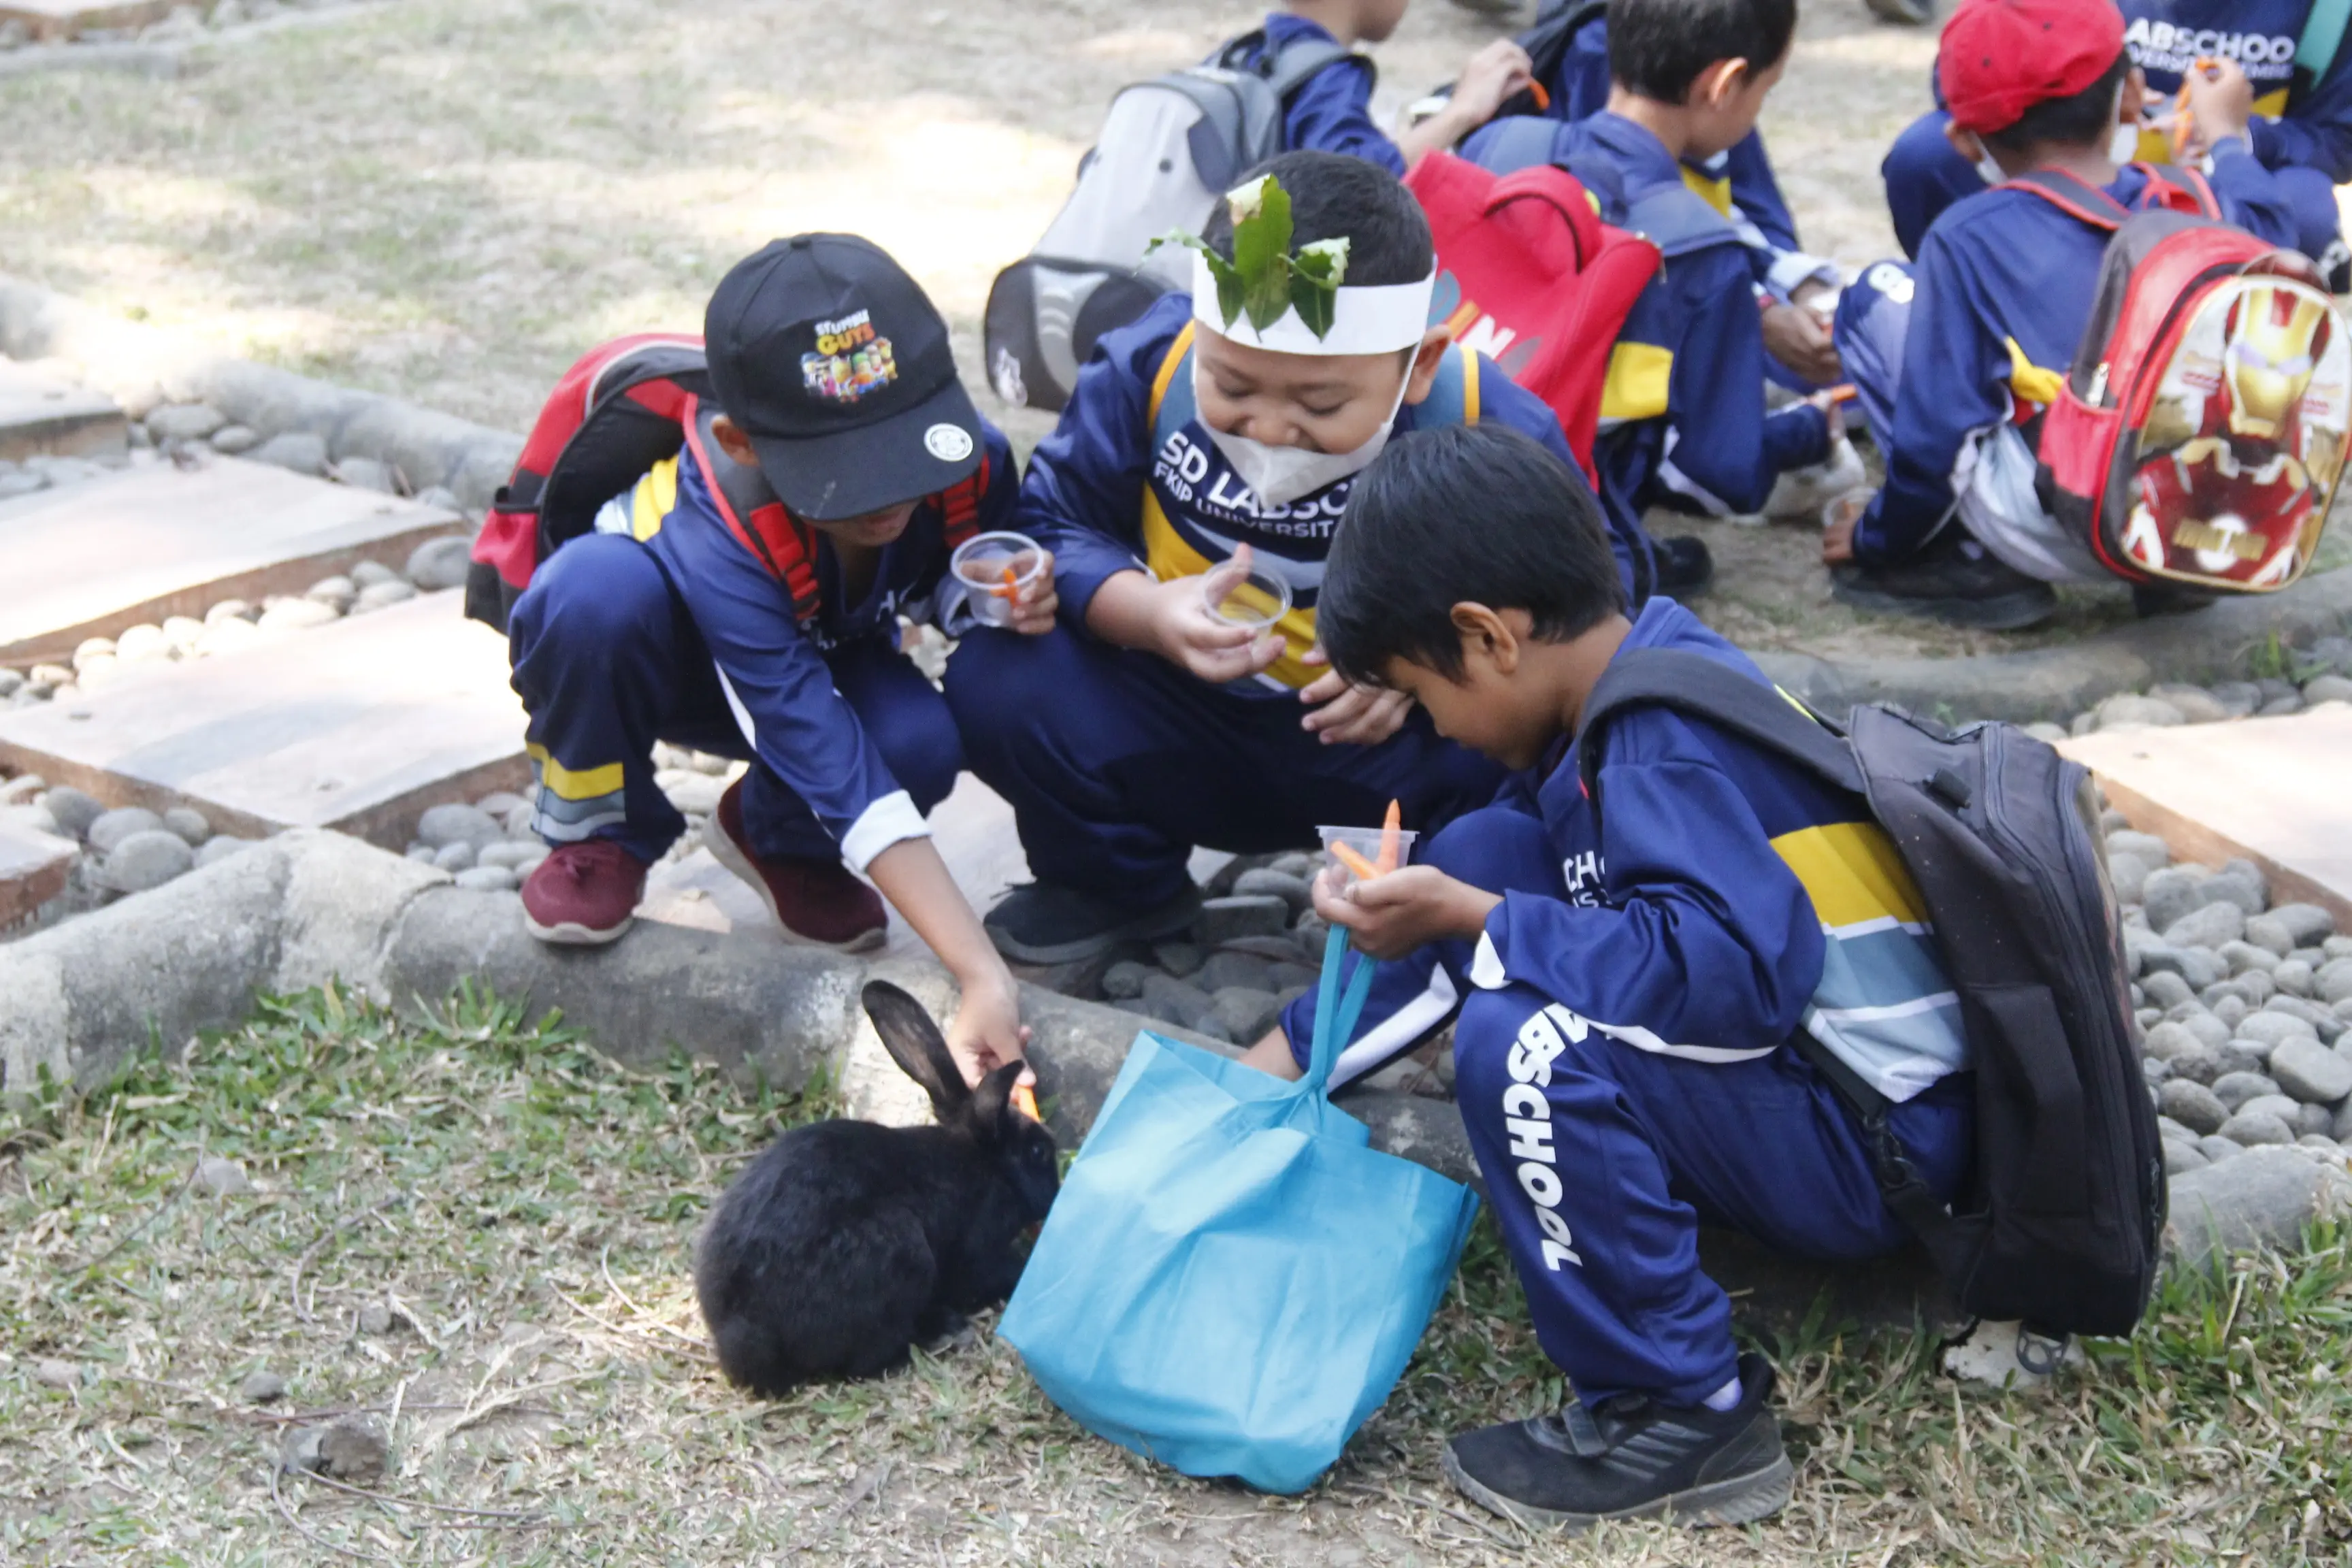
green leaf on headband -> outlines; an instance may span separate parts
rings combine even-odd
[[[1289,254],[1294,227],[1290,198],[1273,176],[1268,175],[1227,193],[1226,200],[1234,223],[1234,256],[1229,261],[1195,236],[1173,231],[1150,242],[1147,258],[1163,246],[1179,245],[1200,253],[1217,288],[1219,311],[1228,329],[1245,314],[1255,330],[1263,334],[1293,308],[1318,339],[1327,336],[1336,319],[1336,292],[1345,277],[1349,243],[1344,237],[1317,241]]]
[[[1289,301],[1302,321],[1319,339],[1326,337],[1335,321],[1337,291],[1345,276],[1349,242],[1344,237],[1315,242],[1301,248],[1290,263]]]
[[[1289,197],[1274,177],[1269,175],[1229,194],[1227,201],[1234,224],[1233,263],[1242,280],[1244,308],[1253,326],[1260,332],[1266,331],[1289,309],[1291,269],[1288,254],[1293,225]]]

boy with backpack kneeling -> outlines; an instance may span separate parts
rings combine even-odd
[[[542,942],[593,946],[625,934],[648,873],[686,826],[652,775],[656,738],[751,762],[709,818],[709,847],[759,894],[791,938],[854,952],[881,944],[888,899],[958,979],[962,1000],[947,1038],[971,1079],[1024,1053],[1015,984],[930,841],[925,814],[949,794],[964,762],[945,700],[898,647],[900,617],[966,622],[968,591],[947,572],[952,543],[1000,525],[1012,510],[1018,477],[1005,437],[978,416],[958,381],[947,328],[916,281],[868,240],[814,233],[775,242],[730,270],[709,305],[705,338],[638,340],[591,358],[551,401],[477,557],[502,558],[513,672],[539,784],[533,826],[553,850],[521,889],[526,923]],[[1055,610],[1050,561],[1010,601],[1010,636],[1049,631]]]
[[[1944,29],[1937,68],[1954,146],[1996,186],[1950,205],[1927,231],[1916,265],[1875,263],[1840,298],[1834,331],[1845,367],[1886,459],[1887,481],[1864,510],[1832,521],[1822,544],[1836,598],[1859,607],[2001,629],[2031,626],[2055,612],[2053,584],[2116,582],[2082,531],[2054,517],[2037,478],[2049,421],[2093,312],[2111,236],[2132,214],[2163,209],[2217,217],[2274,245],[2292,247],[2296,227],[2290,202],[2245,140],[2253,100],[2245,73],[2230,60],[2186,75],[2189,104],[2211,147],[2211,175],[2114,163],[2109,148],[2118,127],[2137,125],[2142,78],[2126,55],[2123,21],[2112,0],[1967,0]],[[2206,601],[2196,590],[2142,582],[2134,594],[2142,614],[2193,607]],[[2266,346],[2258,327],[2244,348],[2284,360],[2311,352],[2324,310],[2315,306],[2297,342]]]
[[[1718,724],[1651,706],[1622,713],[1599,741],[1579,735],[1586,706],[1614,665],[1674,649],[1752,682],[1758,702],[1781,701],[1746,657],[1670,599],[1653,598],[1631,620],[1593,503],[1558,458],[1507,430],[1433,431],[1400,441],[1360,480],[1325,574],[1320,621],[1328,654],[1350,679],[1411,695],[1444,733],[1517,771],[1496,802],[1438,831],[1421,862],[1337,894],[1319,883],[1316,908],[1382,963],[1359,1036],[1334,1079],[1369,1072],[1455,1020],[1455,1096],[1544,1349],[1571,1380],[1575,1397],[1559,1413],[1458,1436],[1447,1449],[1447,1474],[1480,1503],[1534,1525],[1672,1512],[1685,1522],[1743,1522],[1780,1509],[1790,1487],[1762,1358],[1736,1352],[1726,1293],[1699,1268],[1696,1237],[1702,1217],[1803,1258],[1856,1258],[1894,1250],[1908,1238],[1874,1180],[1872,1145],[1815,1059],[1822,1051],[1893,1104],[1886,1120],[1935,1205],[1962,1192],[1973,1154],[1969,1050],[1916,889],[1865,804]],[[1311,994],[1246,1059],[1291,1079],[1314,1029]]]

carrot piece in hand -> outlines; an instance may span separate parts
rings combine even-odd
[[[1042,1121],[1034,1091],[1030,1087],[1024,1084],[1016,1084],[1011,1093],[1010,1100],[1013,1106],[1032,1120]]]
[[[1333,856],[1360,879],[1369,879],[1381,876],[1381,870],[1346,843],[1334,841],[1328,847]]]
[[[1401,802],[1392,798],[1384,820],[1377,868],[1382,873],[1396,870],[1401,852]]]

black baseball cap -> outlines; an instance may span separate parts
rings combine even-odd
[[[982,437],[979,416],[958,378],[947,327],[921,288],[886,252],[864,238],[840,234],[805,234],[773,242],[731,268],[710,299],[705,329],[709,375],[721,407],[751,441],[767,481],[790,510],[810,521],[831,521],[879,510],[946,489],[969,476],[981,462]]]

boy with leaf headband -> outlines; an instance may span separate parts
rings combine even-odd
[[[1397,695],[1354,686],[1328,671],[1316,641],[1314,609],[1324,559],[1353,479],[1397,431],[1501,421],[1572,461],[1550,410],[1427,321],[1435,265],[1426,218],[1395,177],[1359,158],[1302,151],[1270,160],[1212,220],[1195,261],[1195,286],[1101,340],[1056,427],[1034,454],[1013,524],[1055,552],[1061,626],[1042,638],[975,632],[961,645],[945,683],[972,770],[1012,803],[1036,885],[1017,889],[987,918],[991,937],[1010,958],[1064,963],[1189,928],[1199,902],[1185,864],[1195,845],[1255,853],[1314,842],[1317,823],[1376,820],[1393,798],[1414,826],[1432,828],[1492,797],[1495,766],[1444,741]],[[1255,569],[1281,578],[1293,607],[1266,631],[1223,621],[1208,606],[1202,579]]]

